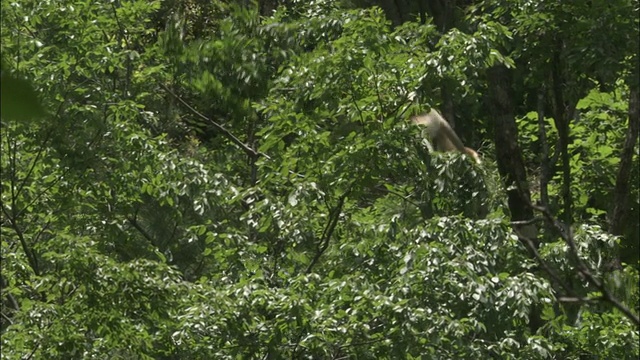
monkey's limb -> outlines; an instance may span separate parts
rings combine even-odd
[[[466,149],[462,142],[455,132],[451,127],[447,121],[436,111],[432,109],[432,111],[428,114],[435,119],[433,120],[438,122],[438,132],[436,135],[436,141],[440,151],[450,151],[457,150],[464,154],[468,152],[464,149]]]
[[[470,148],[466,147],[465,148],[465,153],[469,156],[474,159],[474,160],[477,164],[481,164],[482,162],[477,152]]]
[[[446,120],[433,108],[428,114],[421,115],[412,117],[411,119],[415,124],[424,126],[430,141],[434,143],[437,150],[442,151],[454,151],[456,150],[473,158],[476,163],[481,164],[480,156],[473,150],[464,146],[462,142]]]

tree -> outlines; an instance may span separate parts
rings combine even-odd
[[[615,120],[627,111],[627,66],[604,78],[605,87],[584,86],[576,101],[581,119],[569,122],[572,208],[578,222],[565,233],[558,231],[564,203],[551,201],[541,210],[540,247],[529,247],[513,233],[516,206],[507,210],[511,195],[520,196],[522,211],[530,211],[522,194],[510,191],[514,179],[529,187],[533,198],[541,196],[524,174],[538,174],[540,166],[533,160],[536,148],[553,144],[559,135],[550,127],[547,142],[539,140],[538,122],[547,123],[547,93],[537,101],[542,74],[522,75],[520,63],[533,58],[543,64],[550,53],[534,51],[518,22],[496,22],[504,9],[525,18],[532,11],[500,4],[484,8],[456,2],[454,27],[438,28],[418,6],[393,26],[380,8],[350,9],[335,1],[287,2],[237,5],[201,1],[98,3],[76,0],[51,3],[24,1],[3,4],[2,50],[12,79],[27,79],[47,113],[29,121],[23,107],[8,115],[3,101],[1,158],[2,214],[2,344],[5,358],[191,358],[520,358],[637,357],[638,269],[623,263],[619,271],[607,272],[600,260],[612,256],[618,239],[604,231],[601,201],[609,193],[605,185],[617,168],[627,124]],[[410,115],[449,103],[457,105],[456,122],[466,144],[483,144],[483,167],[458,154],[428,153],[419,130],[406,121]],[[492,144],[493,113],[510,133],[504,144]],[[547,189],[550,199],[565,186],[560,173],[550,177]],[[540,314],[541,323],[532,324],[531,312]],[[593,202],[583,196],[595,187]],[[564,63],[563,78],[573,78]],[[589,37],[575,37],[588,47]],[[568,15],[552,5],[549,11]]]

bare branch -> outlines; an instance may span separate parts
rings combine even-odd
[[[337,225],[344,203],[344,202],[350,191],[348,190],[339,198],[338,203],[335,208],[331,211],[329,221],[326,226],[323,232],[322,237],[318,245],[318,249],[313,259],[307,268],[306,273],[310,273],[312,269],[318,261],[323,253],[325,252],[328,247],[330,239]]]
[[[583,303],[592,304],[602,300],[604,300],[600,297],[594,298],[590,298],[570,297],[558,297],[558,301],[564,303],[576,303],[581,304]]]
[[[533,209],[543,214],[546,219],[556,230],[569,247],[571,256],[573,257],[578,271],[590,284],[596,288],[603,294],[602,299],[612,304],[617,309],[623,313],[626,317],[633,321],[636,325],[640,325],[640,319],[637,314],[635,314],[626,306],[619,301],[607,288],[604,283],[593,274],[584,261],[580,258],[578,250],[574,240],[571,228],[565,226],[554,217],[550,213],[547,208],[530,204]]]
[[[243,142],[224,127],[206,116],[199,112],[171,90],[165,85],[160,83],[159,85],[172,96],[176,99],[181,103],[194,114],[204,120],[210,123],[228,139],[235,144],[241,148],[248,156],[255,157],[262,156],[270,160],[269,156],[252,148]]]
[[[547,272],[554,282],[558,285],[567,293],[573,296],[577,296],[572,288],[565,282],[564,282],[551,266],[541,257],[533,240],[519,232],[515,226],[513,228],[520,240],[524,243],[534,257],[542,268]]]
[[[544,218],[540,217],[535,217],[533,218],[528,220],[512,221],[511,222],[512,225],[521,225],[519,226],[526,225],[530,225],[539,222],[544,221]]]

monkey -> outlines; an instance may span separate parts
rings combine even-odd
[[[428,113],[410,117],[411,121],[418,125],[424,126],[428,136],[428,140],[435,145],[435,150],[446,152],[458,150],[458,151],[471,157],[477,164],[481,164],[481,160],[477,152],[465,146],[446,120],[442,116],[439,112],[433,109]],[[433,150],[430,146],[429,151]]]

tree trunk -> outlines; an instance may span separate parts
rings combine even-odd
[[[640,95],[637,89],[632,89],[630,93],[628,114],[629,122],[628,128],[624,145],[621,155],[619,168],[614,193],[614,207],[611,213],[609,221],[609,232],[615,235],[622,235],[628,210],[628,201],[630,185],[631,171],[633,159],[633,151],[638,138],[638,134],[640,127]]]
[[[573,204],[571,189],[571,174],[570,159],[568,151],[569,139],[569,126],[570,116],[575,108],[575,102],[570,106],[564,97],[564,86],[565,80],[562,67],[563,62],[561,56],[563,45],[561,39],[556,39],[556,47],[553,56],[551,76],[552,78],[552,86],[554,114],[554,122],[558,132],[562,174],[563,178],[561,196],[563,203],[563,214],[562,218],[566,226],[570,226],[573,222],[572,208]]]
[[[259,0],[258,3],[259,10],[259,14],[264,17],[266,17],[271,16],[278,6],[278,0]]]
[[[432,0],[426,2],[428,12],[433,17],[437,30],[443,34],[455,26],[455,14],[456,0]]]
[[[490,91],[490,97],[491,111],[494,117],[495,127],[494,133],[498,170],[505,182],[512,221],[525,221],[533,219],[533,211],[530,205],[531,199],[525,167],[519,146],[517,141],[518,135],[513,107],[510,75],[506,67],[500,65],[492,68],[488,71],[488,80]],[[514,227],[524,244],[529,243],[523,237],[531,241],[537,248],[537,228],[532,224],[515,226]],[[529,319],[530,332],[535,333],[543,325],[540,308],[535,304],[530,308]]]
[[[512,220],[517,221],[529,220],[533,218],[533,209],[529,206],[531,199],[524,163],[517,140],[518,136],[510,90],[510,77],[507,69],[502,65],[491,68],[488,72],[488,79],[490,90],[491,111],[494,117],[495,127],[494,135],[497,159],[498,171],[505,181]],[[528,231],[528,235],[535,235],[535,232]]]
[[[640,94],[637,88],[631,88],[630,93],[628,115],[629,123],[625,141],[620,158],[620,162],[614,190],[614,206],[609,217],[609,232],[614,235],[623,235],[627,221],[629,209],[629,202],[628,202],[630,187],[631,171],[633,164],[634,147],[635,147],[640,129]],[[620,264],[619,254],[617,254],[616,264]]]
[[[455,15],[456,0],[436,0],[434,1],[428,1],[424,4],[420,2],[421,7],[425,5],[428,12],[432,17],[437,29],[441,35],[444,34],[454,27],[456,22]],[[452,92],[451,79],[445,77],[441,82],[441,98],[442,102],[440,107],[440,111],[454,129],[456,124],[455,109]]]

